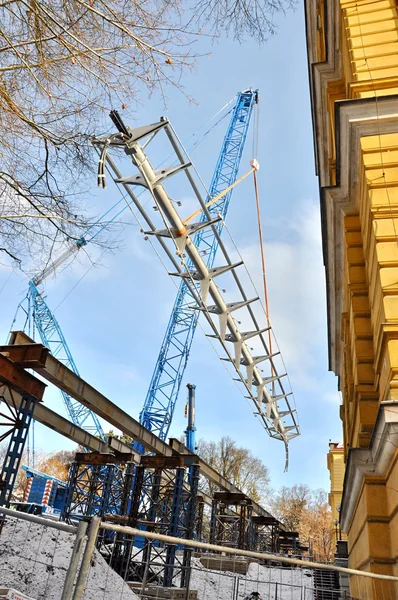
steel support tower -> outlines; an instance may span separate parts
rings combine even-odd
[[[140,415],[140,423],[164,440],[167,438],[175,407],[182,379],[187,363],[198,320],[199,312],[191,310],[194,300],[185,282],[182,280],[156,364],[144,405]],[[258,91],[247,90],[239,93],[223,143],[210,186],[207,202],[231,185],[236,179],[254,106],[258,101]],[[205,228],[196,234],[194,243],[199,248],[208,269],[213,267],[218,246],[218,242],[212,228]],[[209,208],[210,215],[215,218],[220,215],[225,219],[233,191],[232,189]],[[216,226],[218,233],[222,234],[222,220]],[[202,212],[200,221],[206,221],[208,217]],[[194,267],[189,261],[189,268]]]

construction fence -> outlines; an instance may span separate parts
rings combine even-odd
[[[36,600],[136,600],[140,598],[151,600],[216,600],[398,600],[398,578],[361,572],[279,555],[272,555],[207,544],[194,540],[185,540],[138,529],[102,522],[95,516],[90,523],[82,522],[72,525],[1,508],[2,529],[0,536],[0,597]]]

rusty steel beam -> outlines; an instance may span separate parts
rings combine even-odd
[[[78,464],[89,465],[102,465],[100,466],[111,464],[124,464],[129,462],[133,462],[134,454],[133,452],[128,452],[116,455],[108,452],[106,453],[92,452],[88,453],[80,452],[75,453],[75,460]]]
[[[213,498],[220,501],[228,505],[239,505],[244,504],[251,505],[252,503],[251,499],[247,495],[243,493],[237,493],[225,491],[220,492],[214,492]]]
[[[180,467],[191,466],[199,464],[200,460],[198,456],[193,454],[187,455],[175,455],[171,457],[157,456],[143,456],[142,455],[140,465],[146,468],[155,469],[175,469]]]
[[[0,345],[0,352],[12,361],[12,362],[21,367],[28,368],[32,368],[35,366],[40,366],[44,368],[49,349],[40,344],[33,343],[31,344],[25,344],[16,346]]]
[[[0,382],[8,386],[13,390],[23,395],[28,395],[33,397],[40,401],[42,400],[46,386],[45,384],[20,367],[13,363],[12,361],[2,354],[0,354]]]
[[[48,354],[44,368],[32,365],[33,369],[43,377],[90,409],[109,423],[121,430],[125,434],[142,444],[147,451],[168,456],[172,456],[172,450],[166,443],[144,427],[136,420],[99,392],[61,362],[50,354]],[[11,333],[10,345],[30,344],[34,341],[24,333],[19,331]]]
[[[35,420],[77,444],[93,451],[103,453],[113,451],[116,455],[118,454],[131,451],[131,448],[127,445],[113,437],[109,437],[107,443],[86,431],[50,409],[42,403],[36,405],[34,413]],[[8,389],[5,385],[0,386],[0,394],[8,405],[13,405]],[[134,456],[133,461],[138,465],[140,461],[140,455],[134,452]],[[19,394],[14,400],[19,403],[21,398]]]

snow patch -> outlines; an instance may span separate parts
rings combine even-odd
[[[302,568],[281,568],[263,565],[254,562],[250,564],[246,575],[240,575],[233,573],[210,570],[203,567],[198,558],[193,558],[190,584],[191,590],[198,590],[198,600],[229,600],[234,597],[243,600],[248,598],[262,600],[300,600],[304,597],[304,589],[313,590],[313,579],[311,570]]]
[[[14,588],[38,600],[60,600],[67,570],[70,562],[75,536],[66,532],[16,519],[7,519],[0,536],[0,587],[7,588]],[[133,593],[119,575],[114,572],[99,553],[95,551],[89,573],[89,580],[82,600],[92,600],[116,598],[123,600],[138,600],[137,596]]]

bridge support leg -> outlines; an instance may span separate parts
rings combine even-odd
[[[189,483],[190,481],[190,497],[188,501],[186,517],[186,528],[185,539],[193,539],[196,519],[197,498],[199,481],[200,469],[198,465],[197,465],[190,468]],[[184,548],[181,581],[181,587],[189,587],[191,560],[193,550],[190,548]]]
[[[8,429],[0,437],[0,442],[10,436],[9,444],[7,450],[4,460],[0,476],[0,505],[8,507],[10,503],[18,470],[19,469],[23,453],[37,400],[37,399],[29,395],[25,395],[21,398],[19,406],[14,409],[10,406],[6,409],[7,413],[2,412],[4,407],[0,406],[0,418],[7,420],[7,424],[2,423]]]
[[[178,536],[181,513],[181,508],[185,470],[183,467],[176,469],[174,490],[172,504],[169,527],[168,534],[170,536],[176,537]],[[171,587],[173,578],[176,549],[175,545],[171,544],[167,546],[166,555],[166,564],[164,573],[163,586],[166,587]]]

